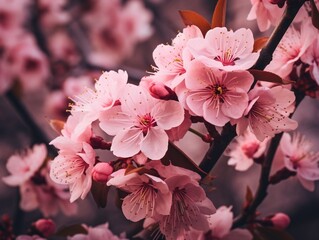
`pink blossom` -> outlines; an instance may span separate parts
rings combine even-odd
[[[276,49],[273,54],[273,59],[270,63],[265,69],[265,70],[273,72],[277,74],[283,78],[286,78],[291,72],[293,68],[294,63],[298,61],[313,41],[314,40],[313,36],[318,32],[316,30],[309,21],[306,21],[302,24],[299,31],[293,25],[289,28]]]
[[[92,180],[92,171],[95,160],[95,151],[88,143],[92,135],[90,125],[84,129],[77,128],[77,125],[82,114],[76,114],[69,117],[62,131],[61,130],[62,135],[53,140],[50,144],[52,144],[59,149],[59,155],[53,160],[50,173],[52,180],[60,184],[69,184],[71,195],[70,201],[72,202],[81,196],[83,200],[91,188]]]
[[[181,124],[184,118],[184,111],[178,102],[170,100],[168,101],[159,100],[151,97],[145,89],[134,85],[128,84],[124,91],[122,93],[122,97],[120,98],[121,106],[116,106],[101,114],[100,121],[100,126],[108,135],[116,135],[113,139],[111,149],[116,156],[121,157],[129,157],[133,156],[141,151],[145,156],[153,160],[158,160],[164,156],[168,148],[168,137],[166,131]]]
[[[152,13],[148,9],[143,6],[143,1],[139,0],[131,0],[124,5],[123,9],[120,13],[120,19],[123,23],[126,33],[130,40],[134,44],[139,41],[144,41],[150,37],[153,33],[153,29],[151,25],[152,17],[153,19]]]
[[[288,131],[293,130],[297,128],[298,124],[297,122],[289,118],[289,114],[294,111],[294,106],[295,96],[293,92],[281,86],[277,86],[272,88],[258,87],[251,90],[248,94],[250,103],[245,111],[244,116],[238,120],[233,122],[237,122],[237,126],[236,130],[238,134],[243,134],[249,125],[249,128],[253,133],[259,141],[263,141],[267,137],[273,137],[274,135],[283,131]]]
[[[234,165],[236,170],[240,171],[244,171],[251,167],[255,159],[259,157],[264,153],[267,146],[267,141],[262,141],[264,142],[259,141],[256,137],[251,131],[247,129],[243,134],[244,135],[237,136],[234,141],[230,144],[225,154],[231,158],[228,161],[228,165]]]
[[[247,20],[252,20],[256,19],[259,30],[263,32],[269,29],[271,25],[275,26],[279,21],[284,11],[284,8],[280,8],[277,6],[273,4],[268,0],[251,0],[252,6],[252,7],[247,17]]]
[[[25,211],[31,211],[37,209],[39,209],[45,217],[52,216],[56,215],[60,210],[67,215],[72,215],[76,213],[77,209],[77,205],[69,203],[70,194],[66,190],[65,186],[57,184],[50,179],[49,174],[49,167],[46,167],[32,177],[32,179],[25,183],[20,186],[20,192],[21,196],[20,207]]]
[[[172,202],[172,195],[167,185],[163,180],[158,177],[153,176],[149,174],[145,174],[141,175],[137,173],[132,173],[125,175],[125,170],[123,169],[112,174],[112,178],[108,181],[107,185],[110,186],[112,185],[130,193],[124,198],[122,206],[122,210],[126,218],[134,222],[136,222],[146,217],[151,218],[156,214],[167,215],[169,214]]]
[[[72,113],[79,112],[83,113],[78,126],[82,128],[88,126],[94,121],[98,119],[102,113],[114,106],[122,94],[128,79],[128,74],[124,71],[120,70],[117,72],[111,71],[103,73],[99,78],[95,84],[95,91],[90,88],[86,88],[81,94],[71,97],[75,104],[72,107]]]
[[[24,155],[17,154],[12,156],[8,159],[6,167],[11,175],[1,178],[5,183],[11,186],[17,186],[21,185],[27,181],[39,170],[41,166],[44,162],[47,156],[47,150],[44,144],[34,145],[32,149],[27,150]]]
[[[253,77],[250,73],[245,71],[229,72],[221,71],[217,69],[208,67],[199,61],[194,60],[190,65],[186,74],[185,84],[188,91],[186,94],[186,104],[193,113],[198,116],[203,116],[205,120],[217,126],[223,126],[232,118],[237,119],[241,117],[248,104],[248,97],[247,93],[253,81]]]
[[[306,63],[310,65],[310,72],[311,76],[316,82],[319,85],[319,43],[319,38],[316,38],[306,51],[301,57],[301,60]]]
[[[169,215],[158,216],[159,220],[160,231],[165,235],[166,239],[171,240],[179,239],[179,237],[182,239],[193,229],[201,231],[206,231],[210,228],[206,216],[215,212],[215,208],[212,202],[207,197],[204,190],[199,186],[198,182],[194,181],[186,175],[182,176],[176,175],[165,180],[172,194],[172,204]]]
[[[272,216],[267,218],[272,222],[272,223],[274,227],[281,229],[286,229],[289,225],[291,221],[289,216],[287,214],[278,212],[280,213],[273,214],[275,215]]]
[[[15,36],[14,41],[10,42],[7,46],[7,50],[5,53],[5,59],[10,63],[8,66],[10,73],[11,77],[18,78],[21,83],[24,90],[34,90],[40,87],[47,78],[48,78],[49,74],[48,60],[42,51],[38,47],[36,42],[32,35],[29,35],[25,33],[21,33]]]
[[[214,240],[220,240],[252,240],[253,238],[252,234],[247,230],[245,229],[239,229],[231,230],[231,228],[233,221],[233,214],[231,211],[231,207],[227,207],[223,206],[219,208],[218,208],[215,214],[209,216],[208,219],[210,225],[211,235]]]
[[[119,237],[115,235],[110,231],[108,222],[104,224],[102,224],[95,227],[90,227],[84,224],[82,226],[87,230],[87,234],[76,234],[67,238],[69,240],[127,240],[129,239],[125,238],[125,234],[121,234]]]
[[[237,70],[245,70],[250,68],[255,63],[259,56],[259,52],[253,52],[254,39],[251,30],[242,28],[234,32],[232,30],[228,31],[225,27],[221,28],[217,27],[210,30],[205,34],[205,39],[199,38],[189,40],[188,47],[191,53],[195,58],[195,59],[199,60],[209,67],[217,68],[228,71]]]
[[[285,167],[289,170],[297,173],[297,177],[302,185],[309,191],[314,191],[315,186],[314,183],[315,180],[319,180],[319,152],[315,152],[311,151],[312,144],[303,136],[299,134],[295,134],[291,137],[289,134],[285,133],[282,138],[280,145],[280,147],[284,155],[284,159]]]
[[[167,45],[161,44],[157,46],[153,52],[153,58],[156,65],[155,69],[157,70],[154,77],[160,79],[159,81],[163,81],[164,84],[173,89],[182,81],[184,80],[185,76],[186,69],[192,57],[189,51],[186,47],[189,40],[195,38],[204,38],[199,28],[193,25],[187,27],[183,29],[183,32],[178,34],[172,42],[172,45]]]
[[[93,180],[97,182],[106,183],[109,178],[110,175],[112,174],[113,170],[112,166],[108,163],[104,162],[98,162],[94,167],[92,171],[92,176]]]

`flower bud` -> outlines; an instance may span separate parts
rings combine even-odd
[[[270,220],[272,222],[273,226],[280,229],[284,229],[287,228],[290,223],[290,219],[289,216],[283,213],[277,213],[271,217]]]
[[[150,94],[155,98],[165,100],[174,100],[177,98],[175,92],[173,91],[168,87],[163,84],[164,83],[158,82],[153,82],[149,87]]]
[[[55,233],[56,227],[55,223],[50,219],[38,219],[34,224],[34,226],[38,232],[39,231],[44,237],[48,237]]]
[[[106,183],[108,179],[108,177],[112,174],[113,170],[109,163],[103,162],[99,162],[101,163],[98,163],[94,166],[92,174],[92,177],[94,181],[102,183]]]

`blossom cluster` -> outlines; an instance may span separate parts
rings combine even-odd
[[[57,149],[57,155],[52,159],[48,159],[46,145],[35,145],[24,154],[14,155],[8,159],[7,168],[10,175],[2,179],[9,186],[19,186],[22,199],[20,205],[23,210],[28,211],[39,208],[45,216],[55,215],[60,208],[66,215],[76,213],[75,200],[86,198],[91,191],[95,200],[99,204],[94,193],[98,187],[99,195],[107,194],[109,188],[114,186],[121,197],[119,201],[124,217],[133,222],[143,221],[143,229],[168,240],[183,239],[235,239],[252,240],[256,226],[269,226],[282,229],[288,226],[290,220],[285,214],[279,213],[258,220],[257,212],[250,213],[246,228],[232,229],[236,221],[230,207],[222,206],[216,209],[206,193],[203,177],[212,177],[180,151],[178,156],[174,142],[182,140],[188,131],[194,132],[193,123],[201,123],[210,134],[205,135],[197,132],[211,149],[217,141],[224,142],[225,129],[231,129],[233,136],[223,150],[229,164],[239,171],[247,171],[254,163],[262,164],[266,161],[270,150],[281,167],[265,178],[266,184],[275,184],[294,175],[307,190],[314,191],[314,180],[319,180],[319,152],[312,151],[310,142],[300,134],[288,134],[298,127],[298,123],[291,118],[298,104],[297,93],[317,97],[319,80],[319,40],[311,36],[319,34],[308,17],[307,3],[298,15],[295,24],[290,27],[274,52],[273,59],[266,67],[266,72],[256,68],[256,63],[262,56],[250,29],[231,30],[220,26],[205,30],[195,25],[188,25],[168,44],[159,44],[153,52],[153,72],[141,78],[138,85],[132,84],[126,71],[105,71],[93,82],[89,71],[80,76],[70,77],[63,83],[57,83],[61,89],[51,94],[52,100],[45,104],[49,114],[53,113],[60,119],[50,122],[59,135],[49,143]],[[133,52],[133,47],[138,41],[143,41],[153,33],[150,24],[152,17],[139,0],[128,1],[123,5],[120,0],[104,1],[88,1],[89,8],[82,7],[73,9],[75,13],[81,13],[80,24],[74,23],[65,0],[52,1],[40,0],[38,6],[41,10],[39,26],[48,40],[47,50],[56,64],[62,61],[69,67],[80,63],[89,68],[94,64],[107,68],[117,65]],[[21,81],[32,78],[27,71],[32,70],[41,79],[49,77],[48,60],[40,49],[27,50],[16,41],[25,41],[28,47],[37,46],[36,40],[31,37],[21,37],[22,23],[26,16],[21,15],[22,20],[4,26],[4,33],[11,27],[18,29],[11,41],[5,42],[0,38],[0,43],[5,50],[0,60],[0,68],[8,64],[15,68],[16,53],[27,57],[17,67],[25,67],[26,73],[17,68],[11,73],[23,73],[7,79],[17,78]],[[285,1],[252,1],[252,8],[247,19],[257,19],[258,26],[262,32],[278,23]],[[109,229],[107,223],[94,228],[83,224],[80,228],[82,232],[67,239],[126,239],[124,234],[117,238]],[[71,37],[59,29],[60,25],[70,25],[70,33],[82,28],[87,30],[91,50],[84,58],[73,45]],[[43,220],[34,225],[41,236],[48,237],[54,233],[52,221]],[[247,189],[244,213],[255,199]],[[282,135],[277,154],[269,142]],[[111,156],[107,160],[102,151],[108,151]],[[72,101],[67,112],[64,111],[68,101]],[[270,79],[266,80],[262,76],[266,73]],[[178,160],[181,155],[187,163]],[[10,53],[9,44],[15,45]],[[97,15],[102,21],[96,21]]]

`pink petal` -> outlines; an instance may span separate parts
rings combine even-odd
[[[151,116],[153,116],[156,122],[159,127],[165,130],[168,130],[174,127],[176,127],[182,123],[184,119],[184,110],[178,101],[169,100],[167,101],[161,101],[154,106],[151,112]]]
[[[204,103],[203,110],[204,110],[203,115],[204,119],[214,125],[222,127],[223,126],[231,119],[227,117],[223,114],[223,113],[220,108],[220,106],[217,106],[213,105],[211,101],[207,101]]]
[[[108,110],[103,112],[99,117],[100,123],[99,125],[101,129],[110,135],[115,135],[120,131],[126,130],[127,129],[134,125],[134,123],[131,117],[126,114],[122,112],[121,106],[115,106]]]
[[[140,145],[143,139],[143,134],[141,130],[139,129],[127,129],[129,130],[124,130],[117,133],[117,135],[113,138],[111,150],[116,156],[125,158],[126,157],[131,157],[138,153],[140,150]]]
[[[150,129],[144,139],[142,140],[141,145],[141,151],[149,158],[153,160],[158,160],[162,158],[165,154],[168,148],[168,137],[165,131],[159,128],[160,127],[155,127]]]

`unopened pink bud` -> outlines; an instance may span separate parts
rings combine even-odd
[[[288,215],[283,213],[277,213],[271,217],[270,220],[272,222],[273,226],[280,229],[284,229],[287,228],[290,223],[290,219]]]
[[[171,89],[163,84],[164,83],[158,82],[154,82],[156,83],[152,83],[149,88],[150,94],[155,98],[161,99],[164,100],[174,100],[176,95]]]
[[[108,177],[112,174],[113,170],[109,163],[104,162],[100,162],[95,165],[93,169],[92,177],[94,181],[102,183],[106,183],[108,179]]]
[[[45,237],[48,237],[55,233],[56,227],[55,223],[50,219],[38,219],[34,224],[35,228]]]

